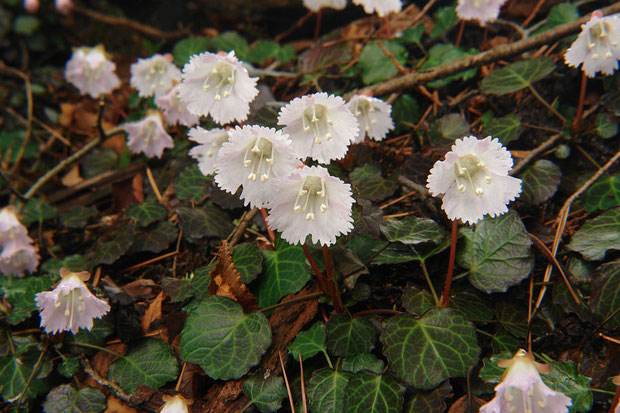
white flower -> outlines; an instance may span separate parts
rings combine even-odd
[[[458,4],[456,8],[456,12],[459,18],[465,20],[478,20],[481,25],[485,25],[487,22],[495,20],[498,18],[501,6],[505,3],[506,0],[458,0]]]
[[[72,0],[55,0],[55,6],[58,12],[62,13],[60,14],[65,14],[69,13],[72,9],[73,8],[73,4]]]
[[[362,6],[367,14],[373,14],[375,11],[380,17],[384,17],[392,12],[400,12],[402,8],[402,0],[353,0],[353,3]]]
[[[189,155],[198,161],[198,166],[203,175],[209,175],[215,173],[215,167],[218,154],[223,144],[229,140],[229,132],[225,129],[217,129],[206,130],[203,128],[198,126],[190,130],[188,134],[190,140],[200,143],[189,151]]]
[[[36,13],[39,9],[40,5],[39,0],[24,0],[23,3],[24,8],[30,13]]]
[[[138,153],[142,152],[148,157],[161,157],[165,148],[173,148],[173,140],[166,131],[163,124],[161,114],[155,112],[148,115],[140,121],[124,123],[122,127],[127,134],[127,145],[132,153]]]
[[[162,397],[165,402],[161,409],[160,413],[188,413],[189,411],[187,402],[183,396],[179,394],[174,396],[164,395]]]
[[[295,154],[287,135],[272,128],[256,126],[245,126],[229,130],[229,141],[223,144],[217,156],[215,182],[224,190],[231,193],[235,193],[239,187],[244,186],[240,198],[245,201],[245,205],[249,204],[256,207],[262,207],[276,194],[273,192],[272,179],[285,176],[292,172],[300,163]]]
[[[115,64],[107,58],[103,45],[100,45],[92,48],[86,47],[74,49],[71,59],[67,62],[65,70],[65,78],[79,90],[81,94],[88,94],[94,98],[96,98],[103,94],[107,94],[119,86],[121,82],[115,73]]]
[[[71,331],[74,335],[81,328],[89,330],[93,327],[93,319],[102,317],[109,312],[110,308],[106,301],[99,299],[92,294],[84,283],[91,275],[87,272],[73,273],[64,268],[60,272],[62,279],[53,291],[47,291],[36,294],[35,300],[40,312],[41,322],[40,326],[45,328],[46,333],[54,333],[62,331]]]
[[[352,113],[356,116],[359,126],[359,131],[353,140],[353,143],[359,143],[363,141],[366,135],[372,139],[379,141],[383,140],[390,130],[394,129],[394,125],[391,116],[391,105],[377,98],[364,95],[356,95],[349,101],[348,106]]]
[[[303,0],[303,4],[310,10],[314,12],[318,12],[322,8],[331,8],[341,10],[346,7],[346,0]]]
[[[344,157],[352,140],[358,132],[357,120],[350,111],[341,97],[322,93],[311,94],[293,100],[281,109],[278,119],[278,124],[284,126],[283,131],[291,137],[293,147],[300,158],[310,157],[322,163],[328,163],[332,160]]]
[[[249,111],[249,103],[255,98],[258,93],[256,86],[257,78],[250,78],[247,71],[236,58],[233,51],[227,54],[222,52],[217,54],[206,52],[199,55],[193,55],[183,69],[181,86],[179,94],[181,99],[187,103],[188,110],[194,114],[206,116],[210,114],[214,121],[220,124],[224,124],[234,121],[242,121],[247,118]]]
[[[163,112],[164,118],[167,124],[172,125],[178,123],[188,127],[196,125],[199,121],[199,116],[192,113],[187,109],[187,105],[179,98],[179,85],[175,85],[167,94],[160,96],[155,99],[155,103]]]
[[[23,276],[25,272],[33,272],[36,268],[39,262],[39,258],[36,247],[33,245],[34,241],[28,236],[27,230],[21,223],[17,217],[13,207],[5,207],[0,212],[0,272],[7,275],[19,276]]]
[[[130,85],[137,89],[140,97],[160,96],[169,92],[173,85],[180,81],[181,77],[181,72],[172,62],[172,56],[169,54],[166,55],[156,54],[148,58],[144,59],[139,58],[138,61],[130,66],[131,75],[130,80]]]
[[[603,17],[599,11],[593,12],[591,18],[587,23],[582,25],[582,31],[565,54],[565,60],[566,64],[573,67],[577,67],[583,63],[582,68],[589,77],[594,77],[599,71],[607,75],[613,74],[614,70],[618,68],[618,59],[620,59],[620,20],[617,14],[615,15]]]
[[[504,374],[502,382],[495,387],[495,398],[480,408],[480,413],[563,413],[568,412],[568,408],[572,403],[570,398],[563,394],[555,391],[546,386],[542,380],[539,371],[548,372],[548,366],[536,363],[531,355],[524,350],[519,350],[512,359],[500,361],[499,367],[509,367]]]
[[[275,196],[271,199],[269,206],[270,210],[267,220],[272,229],[281,232],[282,238],[293,244],[305,242],[307,236],[311,234],[313,242],[328,245],[335,243],[337,236],[348,233],[353,227],[352,209],[353,199],[350,185],[337,178],[330,176],[326,168],[314,166],[295,170],[292,174],[286,177],[274,179],[273,183]]]
[[[450,219],[460,219],[464,222],[475,223],[487,214],[493,217],[507,212],[506,204],[515,199],[521,193],[521,180],[507,175],[513,164],[510,153],[499,143],[498,139],[487,138],[479,141],[474,135],[456,140],[451,151],[446,154],[444,161],[437,161],[429,173],[427,186],[433,196],[444,194],[442,207]]]

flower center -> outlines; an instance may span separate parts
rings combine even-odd
[[[153,138],[156,126],[154,121],[151,121],[141,130],[139,135],[143,136],[144,138],[144,142],[148,144],[149,141]]]
[[[85,308],[84,299],[79,288],[73,288],[68,293],[59,295],[58,299],[55,303],[55,308],[60,308],[61,306],[65,306],[64,316],[69,319],[68,329],[72,329],[75,311],[82,312]]]
[[[492,182],[492,178],[488,173],[485,163],[474,155],[465,155],[455,162],[455,167],[457,188],[463,193],[467,192],[468,186],[475,194],[479,196],[484,194],[484,190],[482,186],[483,181],[487,185]]]
[[[322,143],[322,139],[330,140],[332,137],[331,128],[335,122],[327,117],[327,109],[325,105],[320,104],[316,104],[305,109],[302,119],[303,130],[306,132],[312,131],[314,135],[314,142],[318,144]]]
[[[158,86],[163,86],[165,83],[165,75],[167,71],[167,65],[163,61],[157,60],[151,67],[148,72],[145,78],[147,81],[151,81],[152,78],[153,80],[151,85],[151,89],[154,90]]]
[[[488,5],[490,1],[491,0],[474,0],[473,3],[476,8],[481,8]]]
[[[375,110],[370,101],[370,99],[362,97],[355,102],[354,111],[356,117],[363,116],[363,120],[365,124],[365,131],[368,132],[370,131],[370,125],[373,125],[377,123],[377,119],[370,119],[371,115]]]
[[[228,141],[228,134],[226,133],[222,133],[217,139],[212,142],[210,146],[212,149],[208,150],[207,155],[208,157],[212,157],[214,153],[213,150],[217,149],[215,148],[220,148],[223,144],[224,143]],[[245,164],[245,160],[248,158],[245,158],[244,159],[244,166]],[[246,157],[247,157],[247,148],[246,150]]]
[[[258,174],[262,182],[268,181],[271,168],[273,164],[274,152],[273,144],[268,138],[260,137],[253,140],[251,144],[247,146],[244,157],[244,165],[246,168],[250,168],[250,173],[247,178],[252,181],[256,181]]]
[[[316,204],[319,204],[319,210],[323,213],[327,212],[328,204],[324,179],[318,176],[306,176],[298,192],[293,209],[297,213],[306,212],[306,220],[314,220],[315,216],[314,212]]]
[[[229,96],[232,91],[233,85],[235,81],[235,72],[230,64],[223,62],[218,62],[213,68],[205,79],[203,86],[204,91],[208,91],[213,87],[216,93],[214,99],[218,101]]]
[[[611,46],[617,46],[618,42],[613,40],[609,35],[610,28],[611,28],[608,22],[604,20],[600,20],[599,22],[590,27],[587,33],[587,44],[589,49],[592,53],[592,59],[598,60],[602,54],[606,58],[611,58],[613,55],[611,50]]]

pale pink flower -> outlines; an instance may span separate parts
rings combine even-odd
[[[521,192],[521,180],[507,175],[513,164],[510,152],[496,139],[487,138],[479,141],[474,135],[456,140],[451,151],[446,154],[444,161],[437,161],[429,173],[427,186],[433,196],[444,194],[442,207],[450,219],[459,219],[464,222],[475,223],[485,215],[496,216],[507,212],[507,203],[515,199]]]
[[[502,382],[495,387],[495,398],[480,408],[480,413],[505,413],[509,412],[520,413],[563,413],[568,412],[568,407],[572,405],[571,399],[562,393],[553,390],[546,386],[542,380],[539,371],[545,373],[549,371],[549,367],[536,362],[531,355],[524,350],[519,350],[512,359],[500,361],[499,366],[508,368],[504,374]]]
[[[498,18],[501,6],[505,3],[506,0],[458,0],[458,4],[456,8],[456,12],[459,18],[465,20],[478,20],[481,25],[485,25],[487,22],[495,20]]]
[[[55,0],[55,6],[58,12],[65,14],[69,13],[72,9],[73,8],[73,4],[72,0]]]
[[[74,335],[81,328],[89,330],[93,327],[93,319],[102,317],[111,310],[107,302],[96,297],[90,292],[84,282],[91,276],[88,272],[73,273],[64,268],[60,272],[62,279],[52,291],[47,291],[36,294],[35,301],[40,311],[41,322],[40,326],[44,328],[47,333],[54,333],[62,331],[71,331]]]
[[[376,12],[378,16],[383,17],[393,12],[400,12],[402,8],[402,0],[353,0],[354,4],[362,6],[367,14],[372,14]]]
[[[160,96],[155,99],[155,104],[162,110],[166,124],[173,125],[178,123],[188,127],[196,125],[199,121],[199,116],[192,113],[187,109],[187,105],[179,98],[179,85],[175,85],[167,94]]]
[[[39,9],[40,5],[39,0],[24,0],[23,5],[26,10],[30,13],[36,13]]]
[[[140,97],[150,97],[154,95],[156,97],[168,93],[173,86],[181,80],[181,72],[172,62],[172,55],[168,54],[164,55],[156,54],[148,58],[143,59],[139,58],[138,61],[130,66],[131,75],[130,80],[130,85],[137,89]]]
[[[332,160],[343,158],[347,151],[349,145],[358,132],[357,120],[348,108],[345,102],[341,97],[324,93],[316,93],[312,95],[307,95],[295,99],[281,109],[278,119],[278,125],[284,125],[283,131],[289,135],[292,141],[292,145],[300,158],[310,157],[322,163],[328,163]]]
[[[218,128],[207,130],[198,126],[189,131],[188,135],[190,140],[194,141],[200,144],[194,147],[189,151],[189,155],[198,161],[198,166],[203,175],[210,175],[215,173],[216,161],[220,150],[223,144],[229,140],[229,134],[227,130]]]
[[[5,207],[0,212],[0,272],[4,274],[21,277],[26,272],[33,272],[36,268],[39,262],[39,256],[33,240],[28,235],[27,230],[20,222],[13,207]]]
[[[188,404],[185,398],[182,395],[178,394],[174,396],[164,395],[163,394],[162,398],[165,402],[161,409],[160,413],[188,413],[189,411]]]
[[[389,131],[395,128],[391,116],[391,105],[377,98],[365,95],[356,95],[349,101],[348,106],[352,113],[356,116],[359,126],[359,131],[353,140],[353,143],[359,143],[363,141],[366,136],[377,141],[383,140]]]
[[[122,84],[114,71],[116,66],[107,56],[102,44],[92,48],[86,47],[77,48],[73,52],[71,59],[67,62],[65,70],[65,78],[79,90],[81,94],[89,94],[91,97],[96,98],[103,94],[107,94]]]
[[[582,70],[590,77],[594,77],[598,71],[610,76],[618,67],[618,59],[620,59],[620,20],[617,14],[615,15],[603,17],[599,11],[595,11],[592,15],[589,21],[581,26],[582,30],[578,37],[572,44],[565,55],[565,60],[566,64],[572,67],[577,67],[583,63]]]
[[[194,114],[206,116],[210,114],[214,121],[220,124],[224,124],[234,121],[242,121],[247,118],[249,111],[249,103],[259,94],[256,86],[257,78],[251,78],[232,51],[227,54],[223,52],[216,54],[207,52],[197,55],[193,55],[183,69],[182,78],[179,95],[182,100],[187,103],[188,110]]]
[[[314,12],[318,12],[322,8],[331,8],[341,10],[346,7],[346,0],[302,0],[305,7]]]
[[[163,124],[160,112],[154,112],[139,121],[125,123],[121,125],[127,134],[127,145],[131,152],[136,153],[142,152],[148,157],[155,157],[160,158],[166,148],[173,148],[173,139],[166,131]]]
[[[330,175],[326,168],[318,166],[298,168],[290,176],[274,179],[273,185],[276,196],[272,197],[268,206],[270,210],[267,220],[272,229],[281,232],[282,238],[292,244],[303,243],[310,234],[313,242],[326,245],[335,244],[337,236],[350,232],[353,227],[352,206],[354,202],[350,185]]]
[[[287,135],[272,128],[257,126],[246,126],[242,128],[238,126],[234,129],[229,129],[229,141],[222,144],[216,162],[216,171],[215,180],[219,187],[228,192],[235,193],[241,185],[243,189],[240,198],[244,200],[244,204],[262,208],[270,199],[277,195],[273,191],[272,179],[285,176],[290,173],[301,164],[295,154]]]

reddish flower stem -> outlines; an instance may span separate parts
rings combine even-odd
[[[330,287],[330,293],[332,297],[332,301],[334,306],[337,313],[344,313],[344,308],[340,292],[334,276],[333,278],[332,267],[332,262],[331,255],[327,246],[326,245],[322,245],[323,256],[327,277],[328,286]]]
[[[317,16],[315,29],[313,41],[316,42],[318,38],[320,31],[320,29],[322,18],[323,9],[321,7],[317,13]]]
[[[326,293],[331,293],[327,287],[327,284],[323,275],[316,262],[310,252],[306,244],[302,244],[302,248],[309,262],[311,267],[317,278],[317,280],[322,291]]]
[[[448,307],[449,301],[449,297],[453,274],[454,270],[455,254],[456,250],[458,222],[457,220],[452,220],[451,239],[451,243],[449,261],[448,269],[443,293],[440,306],[443,307]]]
[[[272,244],[275,246],[275,234],[271,229],[267,221],[267,212],[265,208],[261,208],[261,214],[263,218],[269,238]]]
[[[458,34],[455,42],[455,46],[457,47],[459,46],[462,39],[463,34],[465,25],[465,20],[461,20],[461,21]]]
[[[581,87],[580,88],[579,100],[576,114],[571,126],[572,132],[576,134],[581,128],[581,123],[583,115],[583,112],[585,97],[587,78],[585,71],[582,71]]]

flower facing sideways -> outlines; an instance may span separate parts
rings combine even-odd
[[[496,20],[498,18],[501,7],[506,0],[458,0],[458,4],[456,8],[456,13],[460,19],[469,20],[478,20],[483,25],[490,21]]]
[[[81,94],[89,94],[91,97],[96,98],[103,94],[107,94],[119,86],[121,82],[114,71],[116,67],[114,63],[108,59],[103,46],[101,45],[92,48],[86,47],[78,48],[74,50],[72,56],[66,65],[65,72],[65,78],[79,90]]]
[[[179,98],[179,85],[175,85],[167,94],[157,97],[155,100],[155,104],[162,110],[164,118],[167,124],[172,125],[176,124],[177,122],[182,125],[189,127],[196,125],[199,121],[199,116],[192,113],[187,109],[187,105]]]
[[[88,272],[73,273],[64,268],[60,272],[62,279],[52,291],[46,291],[36,294],[35,299],[36,304],[40,311],[41,325],[47,333],[54,333],[62,331],[71,331],[74,335],[81,328],[89,330],[93,327],[93,318],[100,318],[110,311],[110,307],[107,302],[96,297],[90,292],[84,282],[91,276]]]
[[[240,198],[254,207],[263,207],[274,195],[271,179],[285,176],[292,172],[300,163],[295,154],[287,135],[272,128],[256,126],[245,126],[229,130],[229,141],[224,143],[219,151],[216,163],[216,171],[215,180],[219,187],[228,192],[235,193],[241,185],[243,187]]]
[[[397,12],[401,11],[402,7],[402,0],[353,0],[353,3],[358,5],[363,6],[364,10],[367,14],[371,14],[376,12],[379,17],[383,17],[387,15],[392,12]]]
[[[344,157],[351,141],[358,132],[357,120],[348,108],[344,100],[340,97],[323,93],[317,93],[312,95],[307,95],[293,100],[281,110],[278,119],[278,124],[284,126],[283,131],[291,137],[293,147],[300,158],[310,157],[322,163],[328,163],[332,160]]]
[[[568,412],[568,408],[572,403],[570,398],[563,394],[555,391],[546,386],[542,380],[539,371],[545,373],[549,371],[549,366],[535,362],[532,355],[523,350],[519,350],[511,360],[500,360],[499,367],[508,367],[504,374],[502,382],[495,387],[495,398],[480,408],[480,413],[502,413],[506,412],[523,413],[563,413]]]
[[[187,103],[188,110],[194,114],[206,116],[210,114],[214,121],[220,124],[224,124],[234,121],[242,121],[247,118],[249,111],[249,105],[259,92],[256,86],[257,78],[250,78],[248,73],[235,56],[233,51],[227,54],[223,52],[216,54],[207,52],[197,55],[193,55],[183,69],[182,78],[179,95],[182,100]]]
[[[613,74],[614,70],[618,68],[618,59],[620,59],[620,18],[616,15],[602,17],[602,13],[595,11],[587,23],[582,25],[582,31],[565,54],[565,62],[572,67],[577,67],[583,63],[582,70],[590,77],[594,77],[599,71],[607,75]]]
[[[194,147],[189,151],[189,155],[198,161],[198,166],[203,175],[209,175],[215,173],[215,166],[219,151],[223,144],[229,140],[229,134],[227,130],[218,128],[209,130],[206,130],[198,125],[197,127],[191,129],[188,134],[189,139],[200,144]]]
[[[353,227],[352,206],[354,201],[350,186],[339,179],[331,176],[325,167],[313,166],[295,170],[292,174],[286,177],[274,179],[273,183],[275,195],[268,205],[270,209],[267,220],[272,229],[281,232],[282,238],[291,243],[304,243],[308,235],[312,236],[312,242],[327,245],[335,244],[337,236],[348,233]]]
[[[170,148],[174,147],[172,138],[165,130],[160,112],[154,112],[139,121],[125,123],[121,126],[127,134],[127,145],[132,153],[138,153],[142,152],[148,157],[156,157],[160,158],[166,148]]]
[[[178,394],[174,396],[164,395],[162,397],[165,402],[160,411],[160,413],[188,413],[189,411],[188,404],[185,398],[182,395]]]
[[[302,0],[305,7],[314,12],[318,12],[322,8],[331,8],[341,10],[346,7],[346,0]]]
[[[181,72],[172,62],[172,56],[168,54],[166,55],[156,54],[148,58],[143,59],[139,58],[138,61],[130,66],[131,75],[130,82],[131,86],[137,89],[140,97],[144,97],[159,96],[167,93],[173,86],[176,82],[180,81],[181,76]]]
[[[359,131],[352,143],[359,143],[363,141],[366,136],[377,141],[383,140],[389,131],[395,128],[391,116],[391,105],[379,99],[364,95],[355,95],[348,103],[349,108],[356,117],[359,125]]]
[[[473,136],[456,139],[451,151],[446,154],[444,161],[437,161],[429,173],[427,186],[433,196],[444,194],[442,207],[450,219],[459,219],[464,222],[475,223],[485,215],[496,216],[507,212],[507,203],[515,199],[521,192],[521,180],[507,175],[513,164],[510,153],[499,143],[498,139],[487,138],[480,140]]]
[[[8,275],[19,276],[23,276],[25,272],[33,272],[36,268],[39,262],[39,256],[36,248],[33,244],[33,240],[28,235],[27,230],[21,223],[17,217],[13,207],[5,207],[0,212],[0,273]]]

